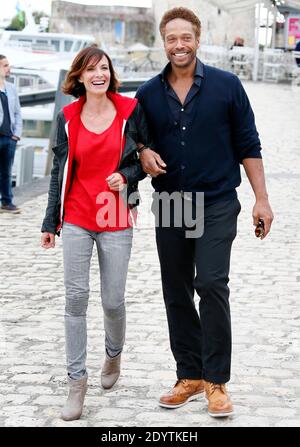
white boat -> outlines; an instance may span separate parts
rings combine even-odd
[[[15,49],[23,51],[27,53],[27,61],[28,59],[28,52],[35,54],[46,54],[46,55],[58,53],[62,54],[69,53],[76,53],[87,46],[95,43],[95,39],[90,35],[81,35],[61,33],[53,33],[33,31],[3,31],[0,42],[0,48]]]
[[[57,87],[58,75],[60,69],[69,69],[71,63],[78,51],[88,46],[96,43],[93,35],[83,35],[60,33],[56,33],[40,32],[29,13],[27,13],[30,22],[23,31],[3,31],[0,40],[0,54],[7,56],[11,66],[11,77],[10,81],[14,83],[20,93],[29,89],[34,90],[39,90],[52,87]]]

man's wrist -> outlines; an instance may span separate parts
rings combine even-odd
[[[145,150],[149,150],[153,152],[155,152],[154,149],[153,149],[150,147],[146,145],[144,145],[139,147],[138,148],[137,150],[138,154],[139,154]]]
[[[138,154],[139,154],[145,150],[147,149],[151,149],[147,146],[145,145],[142,146],[137,149]]]
[[[256,201],[260,202],[258,201],[266,201],[270,200],[268,199],[268,195],[265,191],[264,193],[259,193],[255,194],[256,200]]]

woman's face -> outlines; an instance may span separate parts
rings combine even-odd
[[[84,84],[87,94],[100,95],[105,94],[108,89],[110,82],[111,76],[109,66],[108,59],[103,55],[102,59],[95,64],[95,60],[91,59],[84,71],[81,73],[80,80]]]

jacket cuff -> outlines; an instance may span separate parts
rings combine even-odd
[[[121,172],[119,170],[118,172],[122,177],[124,184],[127,184],[128,183],[127,180],[126,176]]]
[[[56,234],[56,229],[55,225],[52,225],[47,223],[43,223],[41,229],[42,234],[44,232],[50,232],[48,233]]]

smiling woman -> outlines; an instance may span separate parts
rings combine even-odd
[[[120,375],[121,357],[125,339],[126,316],[125,307],[125,287],[133,233],[132,209],[138,204],[138,182],[146,176],[143,172],[137,154],[137,145],[151,147],[145,117],[138,100],[119,95],[117,91],[119,85],[109,56],[99,48],[91,46],[81,50],[75,58],[65,80],[63,91],[79,99],[64,107],[58,115],[53,163],[46,214],[42,227],[41,246],[46,249],[55,248],[55,235],[59,235],[62,228],[65,287],[66,291],[65,326],[69,397],[60,417],[65,420],[80,419],[87,386],[86,352],[87,338],[86,315],[89,296],[89,272],[94,242],[97,247],[100,271],[101,299],[104,315],[105,343],[105,359],[101,374],[102,388],[109,389],[116,383]]]
[[[84,79],[94,79],[94,74],[100,69],[101,74],[106,73],[106,80],[108,75],[110,79],[107,90],[109,91],[116,92],[120,84],[119,83],[110,58],[104,51],[96,47],[87,47],[76,56],[67,75],[63,88],[63,93],[72,95],[77,98],[78,98],[86,93],[86,87],[90,84],[84,82]],[[100,80],[96,78],[98,82]]]

